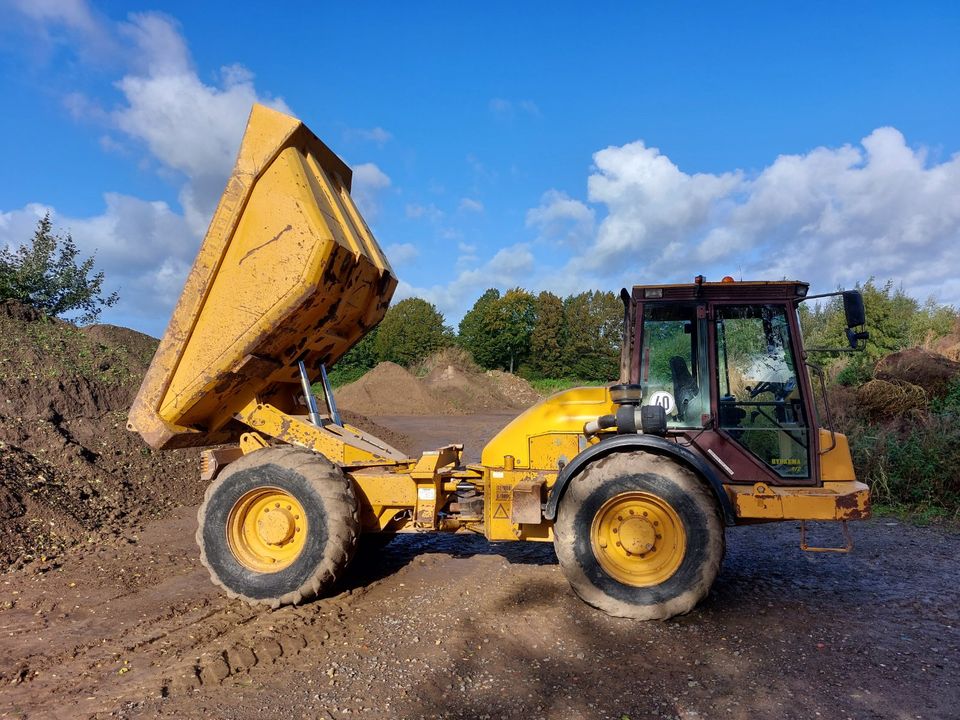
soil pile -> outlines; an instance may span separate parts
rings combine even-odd
[[[525,408],[540,400],[541,396],[522,378],[500,371],[482,371],[461,349],[445,349],[424,362],[417,370],[425,376],[420,378],[401,367],[389,362],[382,363],[358,380],[335,391],[337,403],[356,412],[372,415],[452,415]]]
[[[337,405],[364,415],[419,415],[450,414],[454,412],[454,408],[423,385],[414,375],[404,368],[391,362],[382,362],[355,382],[335,390],[334,395]]]
[[[956,378],[960,378],[960,363],[941,355],[918,348],[911,348],[884,357],[877,363],[875,374],[877,379],[895,383],[908,383],[922,387],[930,398],[941,397],[947,393],[951,384]]]
[[[153,452],[126,429],[126,413],[158,341],[132,330],[105,325],[82,328],[43,317],[34,310],[10,301],[0,305],[0,569],[21,566],[37,559],[51,561],[68,545],[95,540],[99,535],[127,532],[144,520],[166,514],[173,507],[200,502],[202,494],[196,451]]]

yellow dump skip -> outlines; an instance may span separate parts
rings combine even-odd
[[[255,398],[285,407],[298,384],[297,361],[302,360],[315,374],[321,364],[331,365],[382,319],[397,284],[391,268],[350,197],[351,170],[297,119],[256,104],[252,110],[235,166],[166,331],[129,414],[129,426],[154,448],[212,445],[234,439],[241,428],[230,426],[234,413]]]

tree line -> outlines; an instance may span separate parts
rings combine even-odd
[[[602,381],[615,379],[618,374],[623,308],[621,301],[614,292],[588,291],[562,298],[546,290],[536,295],[521,288],[514,288],[504,292],[491,288],[481,295],[460,322],[455,333],[434,305],[420,298],[409,298],[391,306],[380,324],[338,362],[335,370],[340,381],[350,381],[384,360],[412,367],[443,347],[459,346],[468,351],[480,367],[518,373],[530,378],[577,378]]]

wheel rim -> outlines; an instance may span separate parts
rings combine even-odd
[[[677,571],[684,557],[686,542],[685,531],[679,516],[669,503],[657,496],[646,492],[628,492],[613,496],[595,514],[591,529],[591,543],[594,554],[604,571],[617,581],[630,586],[645,587],[657,585],[667,580]]]
[[[293,563],[303,549],[308,530],[306,516],[302,506],[293,495],[274,487],[260,487],[246,493],[235,503],[228,516],[227,537],[230,548],[236,560],[249,569],[261,573],[279,572]]]

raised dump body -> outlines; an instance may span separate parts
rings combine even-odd
[[[314,377],[321,364],[333,364],[383,318],[397,283],[387,260],[350,197],[352,171],[297,119],[260,105],[253,106],[237,160],[166,331],[129,414],[129,427],[155,449],[212,445],[236,439],[245,428],[233,421],[234,414],[255,399],[286,408],[299,380],[298,361],[303,361]]]

